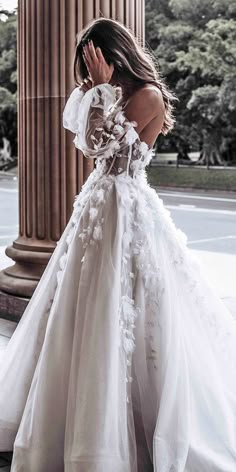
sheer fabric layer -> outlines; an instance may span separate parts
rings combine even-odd
[[[236,329],[234,321],[205,278],[200,265],[192,256],[187,248],[184,234],[175,229],[169,214],[156,194],[142,179],[110,176],[96,179],[96,169],[88,180],[80,196],[76,198],[71,220],[51,260],[51,265],[41,282],[37,296],[44,294],[45,306],[37,305],[37,317],[43,320],[46,306],[54,289],[53,276],[57,273],[59,280],[49,318],[43,329],[44,342],[40,351],[37,337],[32,337],[32,349],[20,342],[34,326],[35,313],[30,304],[21,322],[21,327],[11,339],[4,365],[10,366],[0,384],[9,387],[15,381],[17,369],[21,369],[20,382],[11,393],[11,403],[7,402],[10,392],[1,390],[1,448],[12,448],[15,434],[13,472],[33,470],[39,472],[96,470],[101,472],[113,462],[113,470],[135,472],[142,470],[140,464],[153,462],[155,472],[196,470],[195,463],[205,472],[233,470],[235,462],[235,419],[232,413],[235,409],[235,343]],[[20,365],[10,364],[9,354],[16,359],[15,351],[22,361]],[[11,438],[5,436],[4,419],[11,428]],[[31,357],[40,352],[35,372]],[[66,235],[70,241],[65,257]],[[144,437],[137,436],[142,427]],[[146,450],[141,450],[145,440],[147,445]],[[148,221],[153,222],[146,232]]]
[[[135,177],[139,172],[143,171],[150,161],[155,151],[144,142],[140,140],[138,133],[135,129],[137,122],[128,120],[121,105],[119,105],[118,92],[116,88],[107,83],[95,86],[85,93],[76,87],[72,92],[65,107],[63,114],[63,126],[75,134],[74,143],[76,147],[82,151],[85,157],[90,158],[96,158],[96,162],[103,163],[104,173],[117,175],[123,173]]]

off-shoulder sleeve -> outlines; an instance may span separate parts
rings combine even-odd
[[[79,128],[80,112],[79,112],[82,99],[85,93],[78,87],[76,87],[71,93],[67,101],[63,111],[63,126],[66,130],[67,129],[76,134],[78,132]]]
[[[73,91],[66,104],[63,114],[63,126],[75,133],[74,143],[77,148],[81,150],[86,157],[95,158],[100,157],[111,158],[115,151],[120,151],[125,146],[133,142],[137,139],[137,133],[133,128],[138,124],[135,122],[129,122],[122,112],[120,107],[113,107],[116,101],[116,92],[115,87],[108,83],[103,83],[93,87],[86,92],[82,92],[77,88]]]

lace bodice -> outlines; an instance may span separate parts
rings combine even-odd
[[[117,101],[119,87],[115,87],[108,83],[105,83],[94,86],[85,93],[78,86],[72,91],[66,103],[63,113],[63,126],[71,131],[75,134],[74,143],[76,147],[82,151],[86,158],[96,158],[96,165],[100,167],[103,173],[116,175],[124,173],[130,176],[134,177],[142,172],[149,163],[154,153],[154,149],[149,147],[145,142],[140,139],[139,135],[135,129],[137,122],[128,120],[120,103],[120,96]]]

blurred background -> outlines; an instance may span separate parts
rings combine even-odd
[[[145,33],[146,45],[153,53],[158,61],[160,74],[176,94],[179,100],[176,106],[176,127],[167,137],[159,136],[156,145],[156,154],[147,170],[149,182],[156,190],[170,212],[174,221],[187,235],[189,248],[197,253],[208,275],[220,294],[235,311],[236,285],[236,0],[145,0]],[[0,5],[0,267],[5,267],[12,262],[5,254],[5,249],[18,235],[18,175],[17,142],[17,0],[1,0]]]

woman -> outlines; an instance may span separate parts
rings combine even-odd
[[[193,472],[233,472],[236,468],[236,332],[235,321],[201,271],[201,267],[187,248],[185,234],[175,227],[169,213],[156,193],[148,184],[145,169],[153,154],[153,145],[158,134],[165,134],[173,127],[172,106],[174,97],[158,76],[151,58],[138,44],[130,32],[118,22],[102,18],[91,22],[81,34],[75,53],[75,77],[83,81],[73,90],[63,111],[63,126],[75,134],[74,142],[87,158],[95,158],[96,166],[75,199],[72,214],[43,275],[7,348],[0,373],[0,450],[13,450],[12,472]]]

